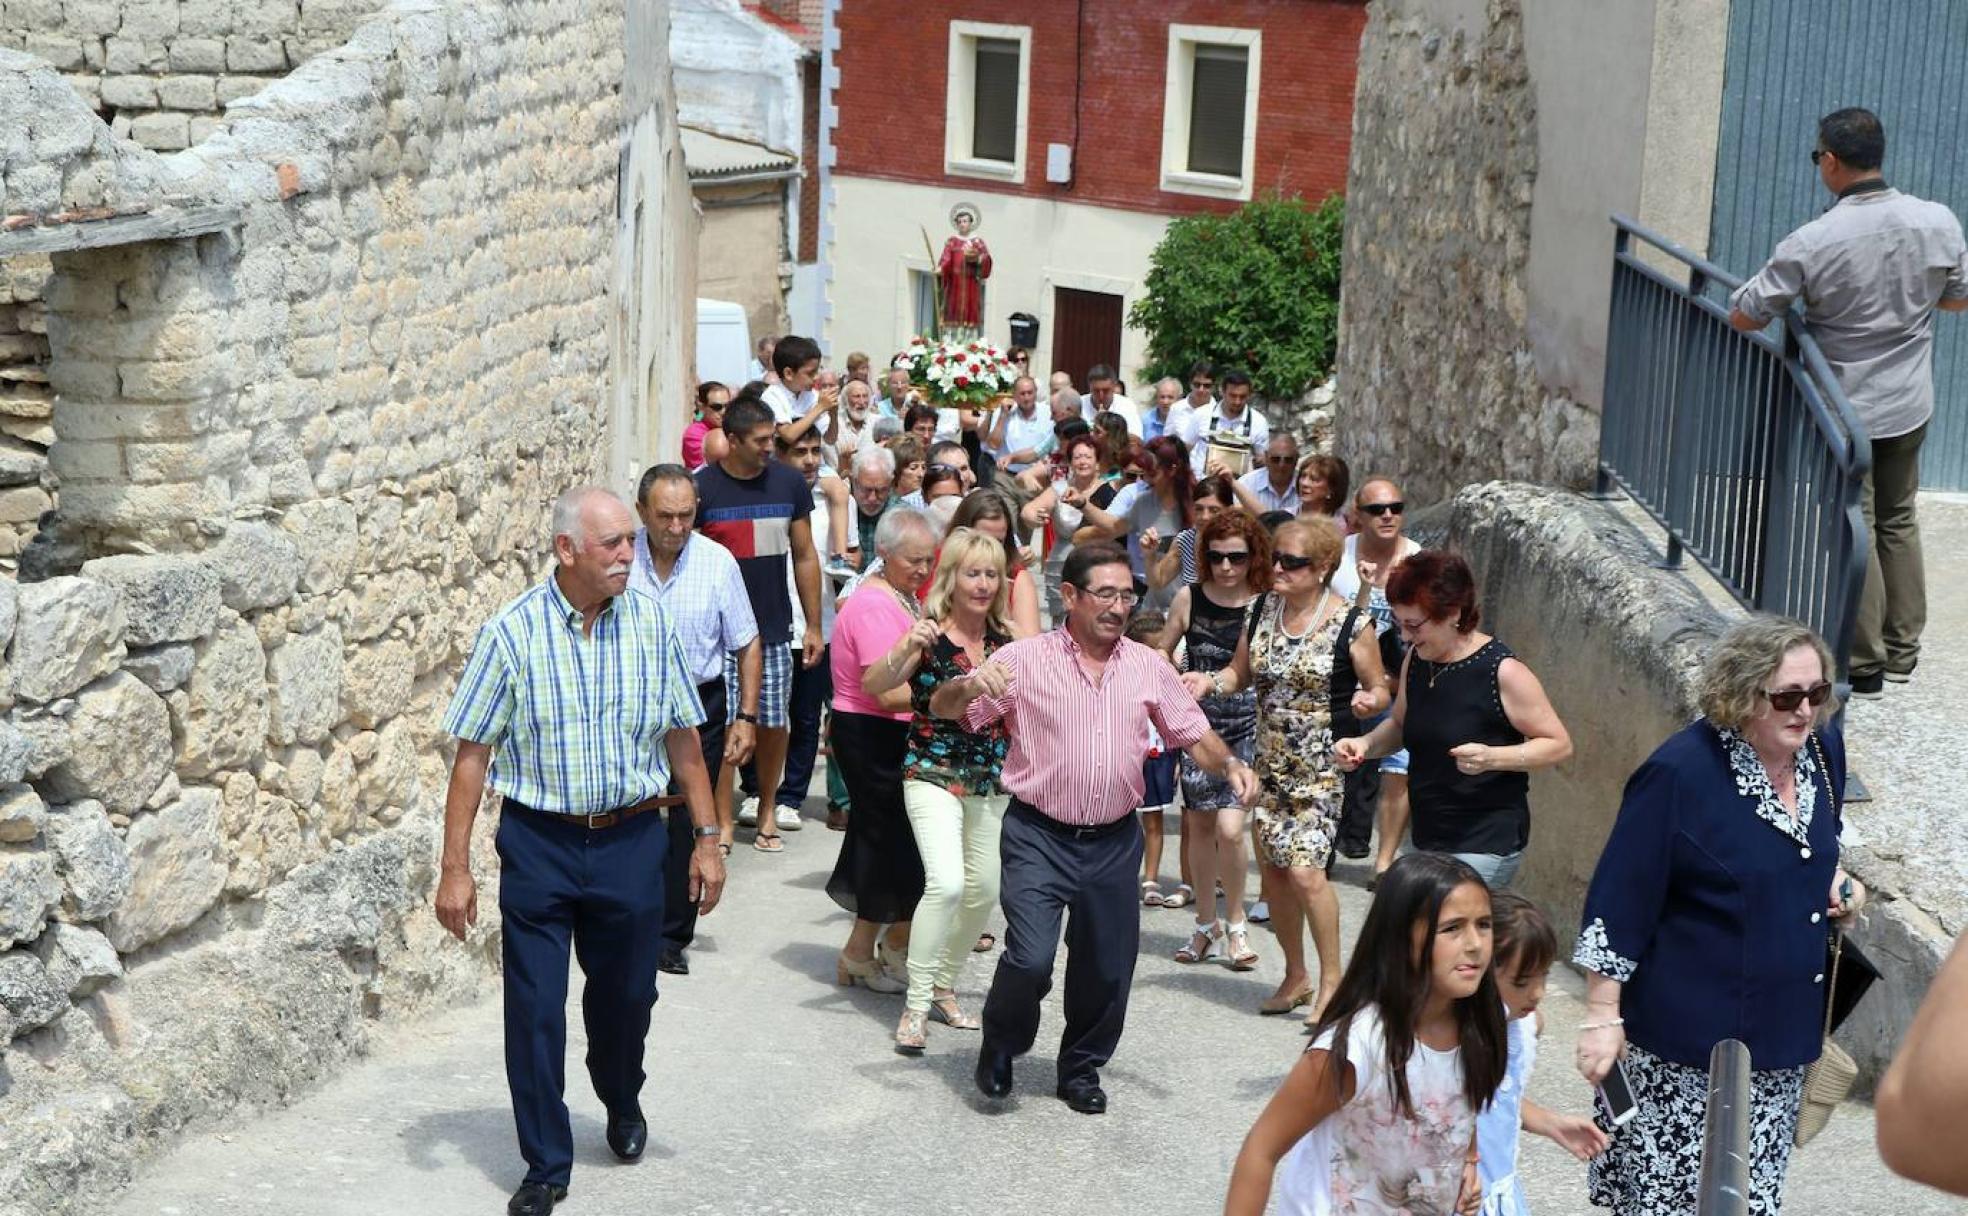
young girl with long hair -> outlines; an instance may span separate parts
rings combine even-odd
[[[1260,1216],[1282,1160],[1285,1169],[1278,1211],[1295,1216],[1473,1212],[1480,1197],[1475,1133],[1477,1113],[1493,1100],[1506,1073],[1507,1053],[1504,1007],[1492,971],[1492,919],[1489,891],[1472,867],[1445,854],[1414,853],[1400,859],[1383,877],[1340,985],[1315,1026],[1315,1037],[1252,1128],[1235,1163],[1225,1207],[1225,1216]]]
[[[1539,1008],[1558,946],[1555,931],[1540,906],[1508,889],[1491,891],[1494,973],[1507,1017],[1508,1065],[1495,1099],[1478,1117],[1479,1170],[1482,1189],[1481,1216],[1528,1216],[1529,1209],[1517,1170],[1520,1130],[1546,1136],[1584,1162],[1605,1150],[1609,1138],[1588,1116],[1557,1113],[1533,1102],[1525,1095],[1537,1056],[1543,1021]]]

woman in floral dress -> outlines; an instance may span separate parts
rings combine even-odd
[[[908,987],[905,1008],[894,1034],[897,1050],[913,1054],[925,1048],[927,1022],[932,1019],[958,1030],[977,1030],[979,1022],[960,1008],[953,988],[959,971],[998,897],[999,831],[1007,799],[999,783],[1008,740],[1002,723],[976,734],[929,712],[929,699],[939,684],[965,676],[1012,639],[1005,547],[1001,539],[972,528],[957,527],[945,539],[927,598],[925,619],[898,643],[887,669],[900,687],[905,671],[914,712],[903,767],[903,799],[925,873],[925,889],[915,911],[907,965]]]
[[[1255,602],[1232,664],[1211,675],[1191,672],[1183,678],[1193,694],[1223,696],[1242,688],[1255,688],[1258,709],[1254,766],[1262,784],[1254,830],[1260,862],[1270,874],[1272,926],[1285,958],[1285,973],[1278,990],[1258,1007],[1262,1014],[1281,1014],[1310,1003],[1315,1021],[1340,979],[1339,906],[1325,872],[1334,847],[1343,783],[1332,752],[1330,685],[1335,647],[1346,606],[1328,586],[1343,543],[1330,519],[1301,519],[1281,524],[1273,538],[1273,591]],[[1380,689],[1384,683],[1376,639],[1363,630],[1349,648],[1364,687]],[[1315,987],[1307,968],[1301,925],[1309,922],[1321,970]]]

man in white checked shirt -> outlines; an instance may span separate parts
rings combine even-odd
[[[621,1161],[639,1159],[648,1135],[639,1099],[661,941],[666,832],[656,811],[674,800],[665,793],[674,770],[695,827],[687,882],[703,913],[715,906],[725,879],[711,792],[695,727],[705,719],[676,629],[659,603],[628,587],[635,534],[634,516],[611,492],[591,485],[563,493],[553,509],[554,574],[501,609],[480,631],[443,723],[459,743],[446,799],[441,875],[434,908],[443,927],[462,939],[476,919],[476,888],[470,869],[471,829],[488,782],[503,800],[498,831],[507,1074],[526,1177],[508,1205],[509,1216],[546,1216],[567,1192],[573,1161],[572,1129],[563,1096],[569,947],[578,946],[584,973],[588,1072],[607,1111],[606,1141]]]
[[[755,743],[762,668],[759,632],[736,560],[719,542],[692,530],[697,508],[696,480],[682,464],[659,464],[645,471],[638,486],[636,510],[644,526],[637,532],[629,586],[662,603],[677,631],[707,719],[698,730],[706,770],[715,776],[721,765],[741,766],[749,760]],[[666,903],[660,971],[687,976],[689,967],[685,952],[693,940],[697,909],[687,890],[687,869],[692,843],[687,809],[675,806],[668,812],[670,850],[665,878]],[[727,714],[726,661],[735,661],[739,677],[736,715]],[[671,794],[681,793],[673,781]]]

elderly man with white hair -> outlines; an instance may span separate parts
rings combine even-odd
[[[695,826],[687,881],[701,913],[715,906],[725,881],[711,790],[696,730],[705,718],[681,640],[663,606],[629,585],[637,523],[627,506],[603,487],[583,486],[563,493],[552,510],[554,573],[500,609],[481,630],[442,725],[459,743],[447,794],[436,916],[460,940],[477,918],[476,888],[470,867],[472,825],[489,783],[502,802],[497,834],[505,995],[505,1061],[526,1177],[507,1207],[512,1216],[545,1216],[567,1192],[575,1152],[563,1087],[570,946],[583,961],[589,1076],[608,1113],[605,1139],[619,1160],[636,1161],[646,1146],[647,1126],[639,1103],[644,1053],[663,942],[666,829],[659,809],[683,801]],[[667,797],[672,772],[684,793]]]

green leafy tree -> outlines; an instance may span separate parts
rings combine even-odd
[[[1336,354],[1344,200],[1335,193],[1315,207],[1298,198],[1256,200],[1229,214],[1200,214],[1172,221],[1152,256],[1146,292],[1131,308],[1128,323],[1147,332],[1150,359],[1143,371],[1149,381],[1170,375],[1185,381],[1189,367],[1199,359],[1248,371],[1257,394],[1274,399],[1296,397],[1328,376]]]

